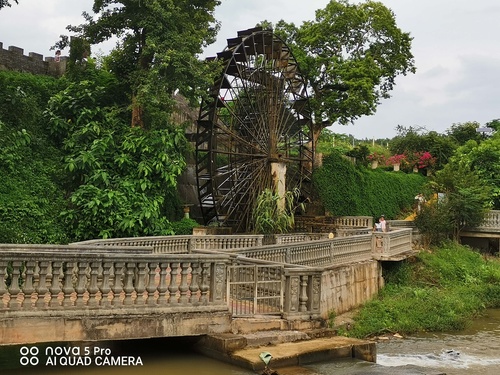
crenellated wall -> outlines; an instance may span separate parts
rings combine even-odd
[[[3,48],[3,43],[0,41],[0,70],[16,71],[21,72],[58,77],[62,76],[66,70],[66,68],[68,57],[62,55],[57,62],[55,57],[45,57],[42,55],[37,53],[31,52],[26,56],[23,49],[15,46],[9,46],[7,50]]]

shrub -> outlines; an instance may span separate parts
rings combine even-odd
[[[198,227],[200,224],[194,220],[189,218],[183,218],[182,220],[178,221],[171,222],[171,225],[175,235],[191,235],[192,233],[193,228]]]
[[[334,152],[324,159],[322,167],[316,169],[313,175],[313,183],[326,210],[337,216],[363,215],[376,217],[383,213],[388,218],[397,218],[400,212],[409,210],[414,203],[414,197],[421,189],[426,180],[423,176],[417,174],[391,173],[378,169],[374,170],[358,167],[350,162],[338,152]]]

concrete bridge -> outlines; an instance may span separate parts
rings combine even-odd
[[[330,312],[342,313],[362,304],[376,294],[383,285],[380,261],[398,259],[412,253],[412,229],[394,229],[386,233],[371,233],[371,218],[346,218],[337,223],[341,237],[318,233],[278,235],[174,236],[96,240],[66,245],[0,245],[0,345],[66,341],[90,341],[161,337],[190,336],[269,329],[293,329],[324,327]],[[350,225],[353,235],[346,234]]]

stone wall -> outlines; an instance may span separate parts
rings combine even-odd
[[[329,312],[333,311],[337,314],[344,313],[362,305],[372,299],[379,291],[383,287],[382,268],[381,263],[376,261],[365,261],[325,270],[322,275],[321,300],[321,317],[327,320]]]
[[[29,52],[28,56],[24,55],[24,50],[21,48],[13,46],[9,46],[7,50],[3,48],[3,43],[0,41],[0,70],[16,71],[41,75],[48,75],[56,77],[62,76],[65,72],[68,59],[66,56],[61,56],[58,62],[54,57],[45,57],[39,53]]]

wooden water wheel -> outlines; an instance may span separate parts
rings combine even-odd
[[[205,225],[215,222],[232,227],[235,232],[247,232],[252,230],[251,215],[257,196],[266,188],[276,189],[281,193],[287,190],[300,189],[302,196],[307,196],[311,178],[313,162],[311,119],[305,82],[301,75],[296,62],[288,46],[271,31],[256,28],[237,32],[239,36],[228,40],[227,47],[215,57],[223,66],[222,72],[210,90],[210,97],[202,102],[197,123],[196,158],[196,171],[198,194]]]

